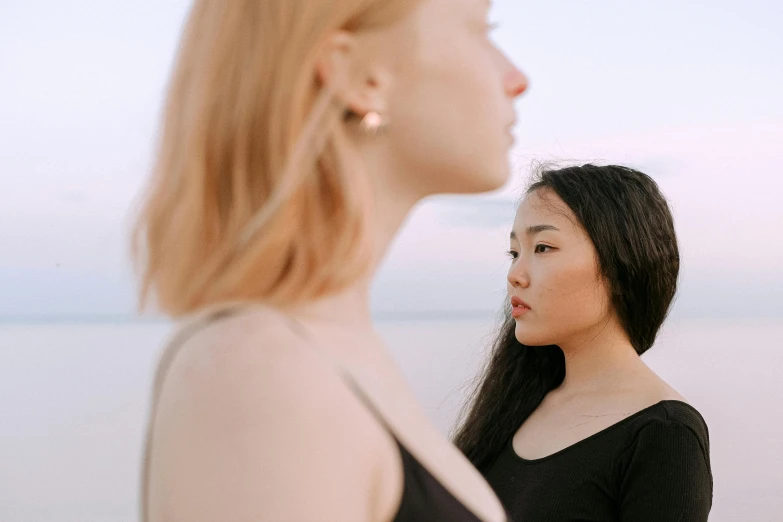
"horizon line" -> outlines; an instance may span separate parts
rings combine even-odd
[[[176,320],[164,315],[151,315],[119,313],[115,314],[28,314],[0,315],[0,325],[19,324],[43,324],[50,323],[73,324],[110,324],[114,323],[133,324],[143,324],[176,322]],[[425,310],[381,310],[372,312],[372,318],[376,320],[419,320],[436,319],[440,317],[452,319],[457,318],[492,318],[498,316],[498,310],[479,309],[465,310],[452,310],[429,309]]]

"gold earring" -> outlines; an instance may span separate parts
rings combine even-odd
[[[386,129],[388,124],[380,113],[376,111],[370,111],[365,114],[360,123],[360,128],[366,135],[376,136]]]

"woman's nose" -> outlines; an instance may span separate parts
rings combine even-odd
[[[527,90],[529,83],[528,78],[518,69],[512,66],[512,68],[506,75],[504,81],[504,87],[507,94],[510,98],[515,98],[523,94]]]
[[[521,263],[517,262],[509,271],[507,277],[509,284],[513,287],[517,287],[526,288],[530,285],[530,281],[529,276]]]

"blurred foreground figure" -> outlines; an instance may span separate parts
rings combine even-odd
[[[371,324],[368,295],[372,277],[396,231],[416,202],[436,193],[476,193],[500,187],[508,178],[514,99],[526,90],[527,80],[489,40],[486,0],[199,0],[192,7],[171,82],[156,168],[141,210],[135,236],[136,259],[142,273],[142,298],[183,323],[165,350],[156,377],[143,476],[142,520],[149,521],[448,521],[507,520],[502,506],[479,473],[428,421]]]

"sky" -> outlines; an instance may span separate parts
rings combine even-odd
[[[673,313],[696,317],[783,317],[783,59],[783,3],[775,1],[550,1],[495,0],[491,18],[501,25],[492,38],[531,79],[531,88],[518,102],[517,144],[511,154],[512,178],[504,189],[489,195],[433,198],[418,206],[405,224],[378,276],[373,293],[373,307],[379,314],[430,311],[493,311],[501,306],[505,285],[507,239],[517,202],[533,160],[620,163],[639,168],[655,178],[672,204],[682,252],[681,290]],[[118,2],[83,0],[78,2],[2,0],[0,4],[0,318],[61,317],[134,314],[136,288],[127,248],[132,211],[151,164],[162,101],[178,38],[189,3],[181,0]]]

